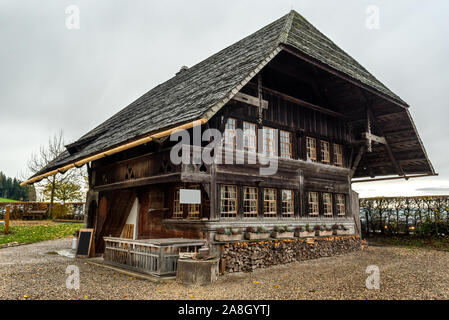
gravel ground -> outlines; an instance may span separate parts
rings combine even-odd
[[[336,257],[295,263],[259,270],[250,274],[231,274],[222,276],[213,285],[201,287],[180,285],[175,282],[157,283],[133,278],[102,267],[48,253],[71,247],[69,238],[0,250],[0,299],[199,299],[356,299],[449,299],[449,272],[447,268],[449,261],[449,252],[445,252],[425,249],[412,249],[393,247],[369,247],[365,252],[358,252]],[[69,290],[65,288],[66,277],[65,270],[69,264],[75,264],[80,268],[81,290]],[[364,285],[368,275],[364,272],[369,265],[377,265],[380,270],[380,290],[367,290]]]

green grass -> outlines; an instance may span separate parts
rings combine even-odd
[[[78,230],[82,228],[82,224],[68,223],[60,223],[62,224],[50,225],[40,225],[20,226],[16,226],[10,227],[10,234],[5,236],[4,231],[4,226],[0,226],[0,245],[14,242],[23,243],[33,243],[48,240],[63,238],[70,235],[74,233]]]
[[[383,236],[367,237],[368,243],[396,246],[411,248],[426,248],[447,251],[449,251],[449,236],[441,237],[422,237],[410,235],[411,236],[407,236]]]
[[[0,202],[18,202],[20,201],[8,199],[4,198],[0,198]]]

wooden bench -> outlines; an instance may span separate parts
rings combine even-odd
[[[24,212],[22,215],[22,219],[25,220],[42,220],[46,217],[47,211],[45,210],[30,210],[32,211]]]

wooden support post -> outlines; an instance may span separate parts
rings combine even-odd
[[[392,151],[390,146],[387,141],[383,132],[379,127],[378,130],[379,132],[384,139],[384,145],[386,149],[388,155],[394,166],[397,171],[398,175],[405,177],[406,177],[401,165],[400,164],[395,158]],[[373,119],[374,123],[376,121],[372,110],[369,106],[368,108],[368,113],[371,119]]]
[[[366,148],[367,148],[364,144],[360,149],[358,153],[351,169],[350,175],[350,179],[352,179],[356,171],[359,164],[364,153]]]
[[[6,207],[5,222],[5,227],[4,232],[5,234],[9,234],[9,230],[10,216],[10,206],[8,206]]]

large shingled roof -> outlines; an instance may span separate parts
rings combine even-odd
[[[74,149],[63,153],[42,170],[36,176],[128,142],[143,136],[199,119],[204,116],[208,117],[216,111],[240,88],[251,78],[262,64],[269,61],[280,49],[280,45],[290,46],[310,57],[389,97],[403,105],[407,105],[402,100],[381,83],[356,61],[315,28],[308,21],[295,11],[290,13],[263,28],[251,35],[232,45],[154,88],[71,145]]]

